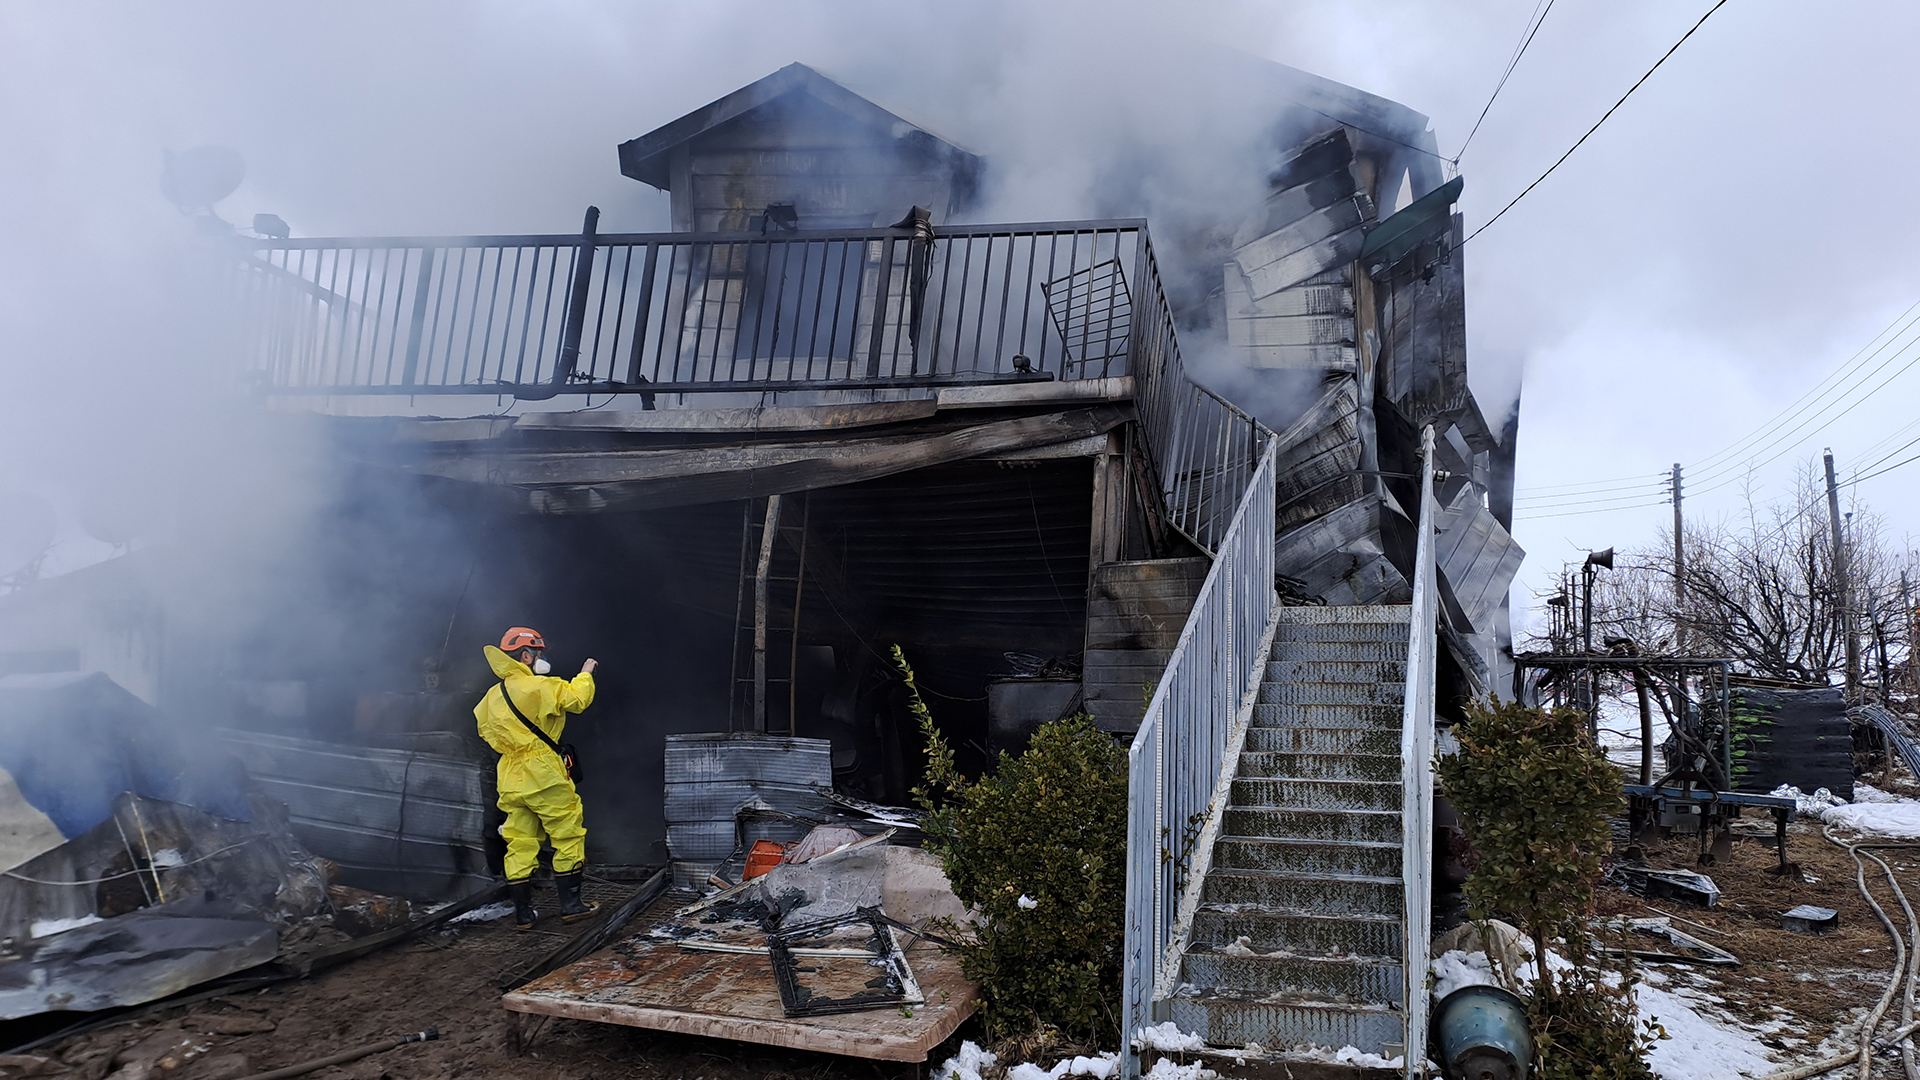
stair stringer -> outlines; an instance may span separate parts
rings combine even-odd
[[[1246,690],[1230,727],[1215,787],[1209,801],[1207,818],[1193,846],[1193,854],[1171,932],[1155,978],[1154,999],[1170,998],[1178,984],[1184,955],[1191,942],[1193,927],[1227,809],[1247,737],[1284,607],[1275,598],[1271,603],[1271,613],[1260,640]]]

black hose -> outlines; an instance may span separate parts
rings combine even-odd
[[[440,1037],[437,1027],[350,1049],[325,1058],[317,1059],[246,1077],[241,1080],[281,1080],[306,1074],[416,1042],[433,1041]]]

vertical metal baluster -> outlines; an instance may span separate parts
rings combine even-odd
[[[626,383],[638,385],[644,378],[644,354],[655,286],[659,243],[655,241],[648,241],[643,256],[643,274],[638,293],[638,299]]]

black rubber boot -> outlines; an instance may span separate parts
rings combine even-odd
[[[581,896],[584,874],[584,867],[564,873],[555,873],[554,880],[561,906],[561,915],[564,922],[570,923],[590,917],[598,910],[598,903],[583,901]]]
[[[531,930],[538,916],[533,904],[533,885],[531,879],[523,879],[518,881],[508,881],[507,886],[507,894],[514,907],[515,930]]]

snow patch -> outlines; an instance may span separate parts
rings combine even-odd
[[[1181,1032],[1175,1022],[1168,1021],[1151,1027],[1141,1029],[1135,1034],[1134,1042],[1137,1049],[1152,1049],[1167,1053],[1195,1052],[1206,1049],[1205,1041],[1201,1036]]]
[[[1662,1080],[1737,1080],[1768,1075],[1778,1067],[1768,1058],[1768,1049],[1748,1031],[1700,1014],[1688,1001],[1677,994],[1642,983],[1634,987],[1641,1020],[1656,1020],[1670,1037],[1656,1042],[1647,1055],[1648,1064]]]
[[[1770,1058],[1768,1048],[1759,1041],[1756,1033],[1728,1019],[1704,1014],[1695,1006],[1719,1003],[1723,999],[1700,991],[1683,994],[1653,984],[1669,981],[1658,972],[1650,972],[1633,987],[1640,1022],[1655,1021],[1666,1030],[1668,1038],[1655,1042],[1646,1060],[1660,1080],[1744,1080],[1765,1076],[1779,1068]],[[1451,951],[1431,962],[1435,1000],[1467,985],[1498,984],[1485,953]],[[1535,980],[1536,965],[1528,962],[1517,975],[1523,984]],[[1572,966],[1556,953],[1548,952],[1548,964],[1556,971]]]
[[[1442,1000],[1459,989],[1470,986],[1483,985],[1500,986],[1487,953],[1450,950],[1432,961],[1429,969],[1434,983],[1432,993],[1434,1001]]]
[[[1829,789],[1822,787],[1810,794],[1804,793],[1794,785],[1782,785],[1769,793],[1772,797],[1792,798],[1796,800],[1796,810],[1798,814],[1818,817],[1826,810],[1834,806],[1847,804],[1847,800],[1834,795]],[[1865,785],[1856,785],[1856,797],[1860,789]]]
[[[509,902],[499,902],[485,905],[455,916],[448,920],[449,923],[490,921],[512,914],[515,906]]]
[[[1146,1080],[1212,1080],[1219,1074],[1198,1063],[1179,1065],[1166,1058],[1158,1058],[1145,1076]]]
[[[1240,936],[1233,942],[1221,948],[1220,952],[1225,955],[1240,957],[1251,957],[1257,955],[1251,947],[1251,938],[1247,936]]]
[[[1071,1076],[1085,1076],[1101,1080],[1109,1080],[1117,1074],[1120,1065],[1118,1053],[1105,1053],[1095,1057],[1078,1056],[1068,1059],[1062,1059],[1051,1069],[1043,1069],[1032,1063],[1021,1063],[1008,1071],[1008,1080],[1059,1080]]]
[[[1039,901],[1033,898],[1023,894],[1017,898],[1016,902],[1019,908],[1023,910],[1033,910],[1039,906]]]
[[[1376,1054],[1362,1051],[1349,1045],[1336,1049],[1314,1046],[1305,1047],[1297,1052],[1297,1056],[1307,1060],[1360,1067],[1398,1070],[1404,1068],[1404,1058],[1399,1056],[1389,1059]]]
[[[1856,785],[1856,804],[1834,806],[1821,813],[1821,819],[1829,826],[1863,834],[1902,839],[1920,838],[1920,801],[1890,797],[1862,785]],[[1877,798],[1859,797],[1863,788]]]
[[[99,916],[90,914],[73,918],[35,920],[30,924],[29,933],[32,938],[46,937],[74,929],[98,923],[103,921]]]
[[[942,1064],[935,1074],[935,1080],[982,1080],[981,1072],[997,1063],[997,1056],[970,1041],[964,1041],[956,1055]]]

